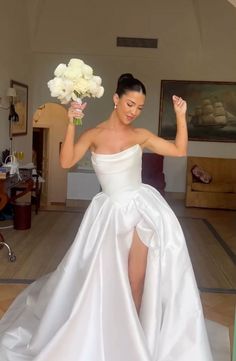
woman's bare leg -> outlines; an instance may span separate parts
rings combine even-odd
[[[140,239],[137,233],[136,228],[134,231],[132,244],[130,249],[128,261],[128,269],[129,279],[131,287],[133,297],[137,312],[139,314],[142,298],[146,270],[147,260],[148,247],[144,245],[144,244]]]

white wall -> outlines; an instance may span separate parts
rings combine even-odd
[[[77,0],[46,0],[42,1],[38,0],[37,5],[29,9],[35,22],[31,36],[31,41],[33,52],[33,111],[38,105],[51,100],[46,83],[53,75],[53,71],[58,63],[67,62],[72,57],[80,57],[93,66],[97,74],[102,76],[105,89],[105,94],[103,98],[89,102],[83,129],[94,125],[108,116],[112,108],[112,95],[115,89],[117,77],[124,72],[131,72],[145,83],[148,93],[145,109],[142,116],[137,121],[137,126],[144,126],[156,133],[158,128],[158,123],[160,88],[161,79],[209,80],[236,81],[236,10],[227,0],[182,0],[175,2],[168,0],[148,0],[144,3],[121,0],[115,4],[108,0],[95,1],[89,0],[79,4]],[[236,157],[236,143],[189,142],[189,155],[195,155],[229,157]],[[185,188],[185,175],[186,159],[175,159],[165,158],[165,169],[168,191],[182,192]],[[116,36],[159,37],[159,49],[139,49],[119,48],[115,46]]]
[[[26,1],[11,0],[7,1],[1,0],[0,5],[1,10],[0,13],[0,96],[4,96],[10,84],[11,79],[21,82],[28,85],[30,90],[30,85],[31,72],[30,68],[31,64],[31,53],[29,44],[28,27],[28,17],[26,11]],[[13,138],[13,149],[24,152],[26,156],[26,161],[31,160],[31,153],[32,131],[31,122],[29,122],[28,133],[26,136],[18,136]],[[8,117],[9,111],[5,110],[0,110],[0,152],[4,149],[10,147],[9,134],[9,126]],[[29,99],[31,105],[31,96]]]

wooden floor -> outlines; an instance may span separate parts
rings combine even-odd
[[[183,200],[174,200],[170,198],[166,199],[174,211],[179,217],[199,218],[207,220],[214,228],[234,254],[235,258],[236,250],[236,211],[220,210],[197,208],[185,208]],[[205,292],[201,292],[201,298],[205,316],[208,319],[221,323],[229,328],[231,347],[231,352],[233,347],[234,325],[234,320],[236,308],[236,294],[211,292],[212,293]],[[235,277],[236,273],[235,264],[232,270],[232,276]],[[203,235],[203,238],[207,240],[207,235]]]
[[[32,227],[35,231],[34,236],[34,244],[33,251],[25,249],[25,243],[31,231],[20,231],[21,236],[19,236],[19,231],[9,230],[5,232],[12,235],[13,243],[13,247],[18,241],[17,260],[16,264],[10,264],[4,259],[5,255],[0,250],[0,278],[10,279],[13,283],[0,284],[0,317],[2,316],[19,292],[27,286],[24,284],[14,284],[14,277],[17,275],[17,279],[36,279],[40,274],[44,274],[53,270],[63,256],[65,251],[65,247],[69,247],[74,238],[85,209],[85,204],[77,209],[70,209],[62,207],[51,207],[47,212],[47,217],[44,217],[44,224],[38,228],[40,220],[40,214],[32,219]],[[178,217],[188,218],[203,219],[210,223],[224,242],[232,254],[236,252],[236,211],[229,211],[185,208],[182,200],[170,200],[168,201]],[[231,290],[224,289],[219,292],[213,289],[209,292],[201,292],[201,297],[205,315],[209,319],[221,323],[229,328],[232,348],[234,316],[236,300],[236,296],[233,292],[234,284],[231,284]],[[45,265],[42,265],[42,247],[37,247],[43,237],[44,252],[54,249],[53,255],[49,256],[50,261],[45,270]],[[70,229],[70,239],[60,247],[57,247],[63,239],[63,229]],[[205,242],[211,242],[209,232],[205,231],[203,226],[201,232]],[[234,282],[235,272],[235,267],[230,270],[231,282]],[[225,263],[224,252],[222,252],[222,261],[220,261],[221,255],[217,254],[219,264]],[[201,263],[196,262],[196,267],[201,267]],[[56,210],[59,212],[50,212],[50,210]],[[22,269],[17,269],[20,263]],[[49,249],[48,245],[49,241],[51,245]],[[33,258],[28,256],[34,254]],[[216,271],[214,267],[212,274]],[[199,275],[202,271],[198,269]],[[58,224],[60,224],[60,228],[58,230]],[[25,234],[22,238],[22,232]],[[45,212],[41,211],[41,215]]]
[[[33,280],[55,269],[67,251],[74,239],[83,216],[83,213],[71,211],[42,211],[37,215],[32,214],[32,224],[30,229],[17,231],[13,229],[2,230],[6,240],[16,254],[17,260],[14,264],[7,262],[7,249],[0,250],[0,283],[2,279]]]

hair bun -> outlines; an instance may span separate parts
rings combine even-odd
[[[125,73],[121,75],[120,76],[118,80],[118,83],[120,83],[126,80],[129,80],[134,79],[133,75],[130,73]]]
[[[123,75],[122,73],[118,79],[118,81],[116,90],[116,94],[120,97],[128,91],[135,91],[143,93],[145,95],[146,95],[146,91],[145,87],[142,82],[135,78],[133,76],[131,73],[124,73]]]

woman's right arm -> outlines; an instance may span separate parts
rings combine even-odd
[[[74,165],[84,156],[86,152],[92,144],[92,134],[91,130],[87,130],[82,133],[79,138],[75,145],[74,143],[75,133],[75,126],[73,123],[73,117],[77,117],[82,119],[84,115],[83,110],[86,105],[80,105],[72,103],[72,104],[68,111],[69,124],[68,125],[66,134],[65,139],[62,145],[60,153],[60,163],[63,168],[70,168]]]

